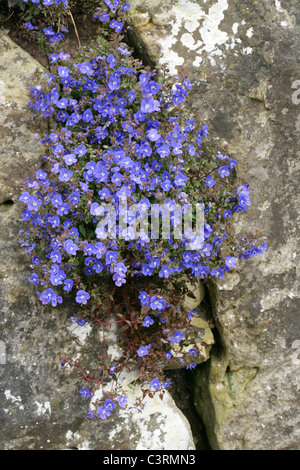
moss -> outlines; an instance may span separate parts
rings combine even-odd
[[[224,428],[225,424],[228,420],[230,414],[234,408],[242,408],[246,406],[247,398],[247,390],[250,382],[255,379],[259,369],[255,367],[251,368],[241,367],[237,369],[231,369],[227,358],[218,356],[213,351],[209,360],[195,371],[192,387],[193,391],[193,396],[196,409],[204,424],[211,448],[215,450],[222,449],[223,445]]]

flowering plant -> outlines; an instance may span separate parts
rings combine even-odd
[[[162,393],[171,383],[164,377],[164,367],[175,360],[171,345],[186,345],[185,329],[198,311],[185,308],[183,300],[186,294],[192,295],[185,281],[199,279],[203,282],[224,277],[240,259],[247,259],[263,252],[267,245],[257,246],[253,234],[235,241],[231,221],[251,205],[249,185],[238,179],[235,172],[236,162],[226,147],[215,154],[202,144],[209,131],[196,117],[190,116],[185,104],[191,85],[190,80],[181,73],[174,79],[168,76],[164,67],[159,72],[143,66],[124,42],[125,14],[131,5],[117,0],[100,1],[94,15],[100,22],[102,34],[93,46],[80,50],[75,60],[57,48],[62,36],[54,26],[42,28],[51,51],[49,55],[50,71],[35,77],[36,81],[31,90],[31,106],[45,118],[50,118],[54,128],[40,138],[45,147],[44,166],[26,179],[20,199],[24,204],[23,222],[29,227],[20,231],[20,243],[31,256],[32,273],[29,279],[35,286],[41,303],[55,306],[62,303],[64,296],[72,296],[79,308],[71,320],[81,325],[91,322],[103,329],[112,323],[118,326],[119,345],[124,353],[111,365],[107,352],[99,358],[100,376],[95,377],[85,373],[78,363],[62,356],[62,364],[68,363],[78,368],[89,385],[79,391],[85,397],[91,397],[113,377],[114,383],[125,368],[138,368],[145,394]],[[116,386],[115,390],[105,391],[102,399],[94,401],[94,409],[89,411],[88,417],[105,419],[116,406],[126,406],[126,395]],[[180,357],[183,367],[192,368],[199,352],[195,346]],[[31,0],[36,4],[69,8],[68,0]],[[199,209],[195,216],[191,207]]]

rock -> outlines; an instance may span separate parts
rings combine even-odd
[[[1,425],[0,448],[4,450],[45,450],[77,448],[91,450],[130,449],[194,449],[194,444],[189,424],[168,393],[161,399],[149,400],[143,413],[132,410],[119,409],[108,421],[92,421],[86,418],[89,402],[80,395],[79,390],[87,384],[74,368],[61,366],[59,355],[61,353],[74,359],[86,358],[85,366],[97,367],[95,356],[104,348],[98,332],[88,324],[81,328],[70,321],[76,307],[71,301],[56,308],[41,305],[33,286],[28,280],[30,273],[28,258],[20,249],[16,238],[21,227],[22,206],[18,199],[22,191],[21,185],[32,169],[40,168],[43,161],[43,149],[35,138],[35,133],[40,129],[40,121],[27,105],[29,100],[30,76],[41,66],[3,33],[0,38],[0,130],[1,134],[0,151],[1,164],[0,171],[0,341],[0,395],[1,399],[0,418]],[[130,388],[132,396],[139,392],[138,384],[130,385],[137,377],[133,374],[125,377],[125,384]],[[117,353],[114,343],[110,343],[110,353]],[[180,429],[180,433],[174,433],[174,429]]]
[[[185,334],[185,339],[183,343],[170,343],[170,349],[173,358],[170,364],[166,363],[165,370],[185,368],[192,364],[201,364],[209,359],[211,348],[215,341],[211,327],[208,322],[199,316],[196,316],[192,318],[190,326],[182,330]],[[190,356],[189,351],[194,348],[198,351],[196,356]]]
[[[183,304],[183,308],[190,309],[188,310],[193,310],[197,308],[201,303],[205,297],[205,289],[202,283],[199,279],[195,279],[195,283],[192,284],[189,282],[186,283],[186,287],[192,292],[193,297],[191,297],[187,295],[185,296]]]
[[[212,449],[299,449],[299,415],[298,410],[299,370],[299,300],[297,254],[299,250],[299,200],[300,68],[298,59],[300,18],[298,0],[276,1],[178,0],[132,0],[128,20],[138,53],[143,55],[145,62],[159,66],[166,63],[174,76],[182,65],[194,86],[188,104],[209,127],[209,145],[221,149],[226,142],[238,161],[237,174],[244,176],[254,190],[252,194],[252,205],[244,215],[236,220],[236,234],[260,231],[268,238],[268,249],[265,254],[240,263],[230,275],[211,289],[215,323],[219,333],[219,348],[212,349],[210,361],[196,370],[195,399],[205,425]]]

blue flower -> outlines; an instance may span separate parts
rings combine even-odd
[[[66,290],[68,292],[72,289],[73,285],[73,280],[69,279],[65,279],[64,282],[64,290]]]
[[[154,128],[152,129],[151,129],[147,132],[147,136],[150,141],[154,141],[155,142],[159,140],[161,136],[160,135],[156,128],[155,130]]]
[[[151,326],[154,322],[154,321],[150,316],[146,316],[144,319],[143,324],[144,327],[150,327],[150,324]]]
[[[37,274],[33,273],[29,278],[29,281],[33,283],[35,285],[39,284],[39,279]]]
[[[169,380],[167,380],[163,382],[162,385],[163,388],[167,388],[171,386],[171,381]]]
[[[122,6],[122,11],[126,12],[127,11],[131,8],[130,4],[128,3],[124,3]]]
[[[223,178],[229,176],[230,172],[228,165],[223,165],[225,166],[220,167],[218,171],[219,175]]]
[[[107,410],[104,406],[100,406],[98,407],[97,408],[97,413],[102,420],[103,418],[103,420],[110,416],[110,413],[108,409]]]
[[[177,331],[179,332],[175,332],[173,335],[169,335],[167,339],[168,339],[168,341],[176,343],[180,343],[185,337],[185,334],[183,332]]]
[[[60,170],[59,179],[61,181],[70,181],[68,180],[72,177],[73,173],[72,171],[65,168],[63,168]]]
[[[190,320],[192,320],[193,316],[193,315],[197,315],[197,314],[196,310],[190,310],[187,315]]]
[[[117,396],[116,399],[119,405],[119,406],[123,408],[127,403],[127,397],[128,399],[127,395],[125,396]]]
[[[28,29],[33,30],[35,27],[30,23],[32,22],[26,22],[25,25]]]
[[[211,176],[208,176],[205,181],[205,182],[207,186],[212,188],[216,183]]]
[[[151,297],[149,303],[149,307],[153,310],[162,310],[166,308],[166,304],[165,300],[161,297],[155,295]]]
[[[45,27],[43,31],[46,36],[53,35],[55,34],[52,27],[47,27],[46,29]]]
[[[192,348],[189,350],[189,354],[193,356],[194,357],[198,356],[197,355],[197,353],[196,349]]]
[[[148,354],[149,350],[151,347],[151,345],[146,345],[148,346],[141,346],[137,351],[138,356],[141,357],[146,356]]]
[[[167,278],[173,273],[173,269],[167,265],[163,265],[161,268],[161,270],[159,272],[159,277],[162,277]]]
[[[148,294],[144,291],[140,291],[139,294],[138,298],[140,299],[141,306],[146,306],[148,304],[149,298]]]
[[[231,267],[235,266],[236,264],[236,258],[237,257],[227,256],[225,260],[225,262],[226,266]]]
[[[156,390],[160,389],[160,381],[156,378],[154,378],[154,380],[153,378],[149,384],[150,386]]]
[[[80,250],[79,249],[79,247],[70,239],[68,239],[64,244],[64,249],[68,254],[72,255],[76,255],[76,251]]]
[[[223,216],[225,219],[226,219],[232,216],[232,211],[229,209],[228,209],[224,211]]]
[[[106,399],[104,403],[104,406],[105,410],[112,411],[116,406],[114,402],[110,399]]]
[[[191,369],[196,367],[198,365],[196,363],[192,363],[188,365],[187,364],[186,369]]]
[[[89,390],[88,388],[82,388],[81,390],[80,388],[80,393],[83,397],[88,398],[90,398],[92,395]]]
[[[87,300],[91,299],[90,298],[90,294],[83,290],[79,290],[77,293],[76,298],[77,299],[75,299],[77,303],[84,304],[84,305],[87,304]]]

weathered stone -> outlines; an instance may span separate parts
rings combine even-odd
[[[212,447],[218,449],[298,449],[300,444],[298,403],[299,399],[299,301],[297,259],[299,251],[299,202],[300,66],[298,54],[299,48],[300,17],[298,1],[261,0],[257,1],[200,0],[196,1],[170,0],[132,0],[128,18],[137,50],[151,64],[166,64],[174,75],[182,65],[194,85],[188,104],[209,127],[209,144],[221,149],[226,142],[238,161],[237,176],[243,175],[253,188],[252,205],[244,215],[236,217],[236,233],[240,235],[259,230],[267,237],[269,249],[264,255],[243,262],[222,282],[218,282],[215,292],[211,291],[214,308],[214,319],[219,333],[221,350],[212,352],[211,360],[197,371],[195,398],[205,424]]]
[[[192,284],[189,282],[186,283],[186,287],[192,292],[193,297],[186,295],[185,295],[183,304],[183,308],[190,309],[188,310],[193,310],[197,308],[201,303],[205,297],[205,289],[200,279],[195,279],[195,283]]]
[[[133,410],[118,409],[106,422],[88,420],[86,416],[90,403],[79,394],[79,389],[87,384],[79,372],[68,366],[62,367],[59,358],[60,353],[71,358],[87,358],[82,367],[97,367],[96,355],[101,353],[104,347],[98,332],[88,325],[80,328],[69,321],[76,307],[70,300],[57,308],[43,306],[38,299],[33,285],[27,281],[30,274],[27,257],[20,249],[16,238],[21,227],[22,206],[18,199],[22,191],[21,184],[33,169],[39,169],[43,161],[43,149],[34,137],[40,122],[27,105],[29,98],[30,78],[39,64],[3,34],[0,38],[0,88],[1,92],[0,109],[1,160],[0,177],[0,345],[0,394],[1,398],[0,419],[1,425],[0,448],[4,450],[68,449],[73,447],[90,450],[129,449],[193,449],[194,445],[189,424],[167,391],[162,400],[148,401],[142,414]],[[130,387],[131,395],[138,394],[139,384],[129,385],[137,378],[134,374],[125,376],[124,386]],[[108,343],[110,354],[116,353],[115,338],[111,333],[112,342]],[[180,433],[173,434],[175,429],[180,429]]]

